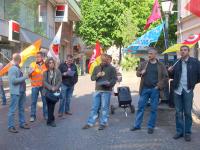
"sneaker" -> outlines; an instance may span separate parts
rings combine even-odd
[[[87,124],[83,126],[82,129],[88,129],[92,127],[93,126],[91,126]]]
[[[134,127],[129,130],[132,131],[140,130],[142,128],[138,128]]]
[[[185,134],[184,139],[186,140],[184,141],[190,142],[191,140],[191,135],[189,134]]]
[[[148,134],[153,134],[154,130],[153,128],[148,128]]]
[[[30,129],[29,125],[25,123],[24,125],[20,126],[20,128],[25,129]]]
[[[34,122],[36,120],[35,117],[31,117],[30,120],[30,122]]]
[[[99,130],[103,130],[107,127],[104,125],[100,125],[98,129]]]
[[[65,112],[66,115],[72,115],[72,113],[70,112]]]
[[[8,131],[12,133],[18,133],[18,132],[15,127],[10,127],[12,128],[8,128]]]
[[[176,133],[173,137],[173,139],[177,140],[178,139],[184,136],[182,135],[184,134]]]

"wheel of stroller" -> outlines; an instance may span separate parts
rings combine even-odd
[[[130,105],[130,107],[131,113],[135,113],[135,109],[134,105]]]
[[[115,113],[115,109],[113,105],[111,105],[111,114],[114,114]]]

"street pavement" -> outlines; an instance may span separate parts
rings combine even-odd
[[[86,122],[91,107],[92,93],[94,90],[94,83],[90,81],[89,75],[80,76],[78,83],[75,88],[74,95],[71,106],[72,116],[66,116],[63,118],[58,118],[57,109],[58,111],[58,104],[56,104],[56,109],[55,114],[57,127],[48,127],[42,117],[41,101],[38,102],[37,121],[33,123],[30,123],[31,129],[29,130],[19,129],[19,133],[15,134],[9,133],[7,130],[7,118],[8,106],[0,106],[0,150],[148,150],[200,150],[200,144],[199,140],[200,134],[200,125],[195,123],[193,126],[192,142],[185,142],[183,138],[177,140],[171,139],[175,132],[174,110],[161,105],[158,110],[157,126],[153,135],[147,134],[147,129],[146,125],[148,119],[149,107],[145,113],[142,130],[133,132],[129,131],[130,128],[133,124],[134,115],[128,109],[128,116],[126,117],[123,109],[118,107],[117,98],[113,96],[111,103],[116,107],[115,114],[110,115],[109,127],[102,131],[98,131],[98,124],[93,128],[86,130],[81,129]],[[138,96],[138,88],[139,80],[133,72],[128,74],[124,74],[123,82],[121,86],[126,85],[130,86],[134,105],[137,106]],[[30,91],[27,92],[26,115],[29,121],[30,107]]]

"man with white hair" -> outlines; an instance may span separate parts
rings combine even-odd
[[[0,77],[0,96],[2,100],[2,105],[6,105],[6,100],[5,91],[4,90],[2,77]],[[1,62],[0,65],[0,71],[3,67],[3,65]]]

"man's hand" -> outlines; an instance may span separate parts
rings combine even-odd
[[[140,72],[142,76],[143,75],[146,73],[146,69],[144,69]]]
[[[172,72],[174,68],[173,66],[170,66],[168,69],[169,72]]]
[[[56,92],[56,87],[54,85],[52,88],[53,93],[55,90]]]
[[[30,78],[31,74],[35,71],[34,70],[31,66],[28,71],[28,75]]]
[[[101,77],[105,75],[105,72],[99,72],[97,75],[97,77]]]
[[[67,72],[64,72],[63,75],[66,76],[67,74]]]

